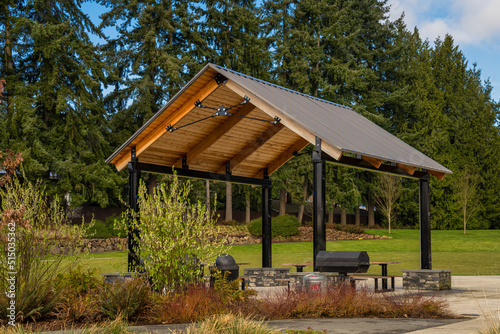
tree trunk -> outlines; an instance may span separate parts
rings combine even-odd
[[[246,194],[246,215],[245,219],[246,223],[249,223],[251,219],[251,208],[250,195],[250,191],[247,191]]]
[[[342,207],[341,214],[341,224],[342,226],[346,226],[347,224],[347,210],[343,208]]]
[[[227,184],[226,182],[226,214],[225,219],[226,221],[230,221],[233,220],[232,213],[232,184],[228,182]]]
[[[368,227],[374,227],[375,225],[374,208],[374,204],[372,199],[370,198],[368,202]]]
[[[154,196],[154,192],[157,185],[157,175],[155,174],[150,174],[148,189],[148,193],[150,196]]]
[[[360,213],[359,204],[357,208],[356,207],[355,223],[356,226],[360,226],[361,225],[360,220],[361,220]]]
[[[333,206],[328,212],[328,223],[333,224],[334,220],[334,211]]]
[[[391,234],[391,215],[390,210],[387,216],[388,222],[388,233]]]
[[[286,214],[286,199],[287,193],[285,189],[281,189],[280,192],[280,204],[279,215],[281,216]]]
[[[308,181],[307,177],[304,178],[303,191],[303,200],[301,204],[300,205],[298,215],[298,220],[299,220],[301,224],[303,220],[303,216],[305,208],[305,203],[307,200],[307,195]]]

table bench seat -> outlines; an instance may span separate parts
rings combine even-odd
[[[395,278],[398,277],[402,277],[402,275],[354,275],[350,277],[353,279],[374,279],[375,287],[375,292],[394,291],[395,285]],[[379,279],[386,280],[390,279],[391,281],[391,288],[390,288],[379,290],[378,285],[378,281]]]

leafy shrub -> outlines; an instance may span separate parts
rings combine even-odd
[[[286,215],[274,217],[271,221],[272,237],[280,236],[285,238],[296,235],[300,234],[298,227],[302,226],[296,216]],[[249,231],[253,236],[258,237],[262,237],[262,218],[258,218],[250,222],[247,226]]]
[[[113,217],[107,217],[106,222],[107,226],[111,229],[111,232],[113,236],[124,238],[128,237],[127,233],[127,229],[126,227],[127,225],[126,218],[122,217],[111,216]]]
[[[102,279],[99,279],[98,277],[97,269],[89,269],[85,270],[81,265],[77,265],[77,266],[69,268],[66,272],[57,275],[58,287],[59,289],[64,290],[65,295],[69,293],[79,295],[88,293],[94,289],[102,283]]]
[[[92,224],[86,222],[87,231],[84,238],[105,239],[113,237],[127,237],[126,225],[125,218],[112,216],[114,217],[108,217],[105,222],[98,220],[94,220]]]
[[[139,188],[138,200],[140,219],[134,219],[130,225],[139,232],[141,237],[137,242],[137,253],[149,254],[150,260],[144,262],[144,268],[150,275],[156,289],[170,291],[203,279],[203,273],[199,262],[210,262],[219,255],[226,253],[230,247],[225,246],[227,238],[219,236],[219,230],[215,225],[215,216],[211,215],[203,203],[190,204],[189,197],[192,186],[189,181],[182,183],[175,174],[168,185],[163,183],[154,189],[154,196],[149,195],[145,185],[142,181]]]
[[[96,288],[95,293],[95,297],[100,312],[107,318],[114,319],[121,317],[125,320],[132,320],[138,318],[151,307],[152,295],[150,286],[146,279],[137,276],[131,279],[110,284],[104,283]]]
[[[111,238],[113,235],[109,227],[103,222],[99,220],[94,220],[94,221],[92,225],[87,225],[88,227],[85,237],[87,238],[104,239]]]

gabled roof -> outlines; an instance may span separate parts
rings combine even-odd
[[[178,93],[142,127],[106,160],[122,170],[130,160],[131,149],[136,146],[136,154],[142,162],[181,167],[184,159],[184,165],[194,169],[220,173],[225,172],[227,165],[236,176],[262,177],[263,170],[267,168],[269,175],[309,143],[314,143],[316,136],[322,139],[322,150],[335,160],[341,160],[344,153],[353,153],[377,168],[383,163],[396,165],[410,175],[418,168],[442,178],[451,171],[373,123],[350,108],[303,94],[209,63]],[[178,127],[212,115],[213,110],[195,107],[194,103],[199,100],[203,105],[216,108],[222,105],[227,107],[241,103],[246,95],[250,98],[249,103],[235,108],[230,112],[251,118],[217,116],[172,132],[165,131],[168,125]],[[265,123],[254,119],[272,121],[276,116],[281,119],[279,124]]]

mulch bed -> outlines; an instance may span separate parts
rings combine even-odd
[[[326,235],[327,241],[352,240],[360,240],[383,239],[393,239],[390,237],[368,234],[357,234],[326,228]],[[273,238],[273,242],[279,243],[280,242],[313,242],[313,228],[309,226],[302,226],[304,227],[299,227],[300,235],[286,238],[280,237]],[[237,231],[239,232],[227,233],[229,242],[234,245],[256,244],[261,243],[261,238],[255,238],[247,232]]]

